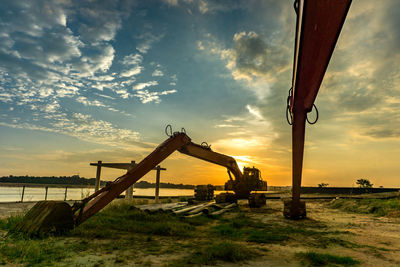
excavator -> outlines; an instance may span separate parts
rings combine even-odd
[[[267,183],[261,179],[260,171],[255,168],[245,167],[243,174],[234,158],[211,150],[210,146],[205,143],[199,145],[192,142],[183,128],[180,132],[176,132],[172,133],[172,128],[169,124],[165,130],[169,138],[162,143],[151,153],[139,163],[132,168],[127,173],[81,201],[76,203],[71,207],[68,203],[60,201],[40,201],[26,214],[24,218],[14,231],[21,232],[33,236],[41,235],[51,233],[61,233],[72,229],[85,221],[98,212],[128,188],[159,164],[176,150],[184,154],[216,164],[227,168],[230,179],[225,185],[225,189],[234,191],[237,199],[243,199],[248,198],[250,203],[254,203],[255,199],[264,199],[265,204],[265,196],[261,193],[250,193],[253,191],[267,191]],[[169,134],[167,129],[170,129]]]

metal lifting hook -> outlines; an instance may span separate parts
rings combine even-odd
[[[173,135],[172,130],[172,126],[169,124],[168,124],[165,129],[165,132],[168,137],[171,137]]]
[[[179,131],[177,132],[173,132],[172,127],[170,124],[168,124],[165,129],[165,132],[168,137],[172,137],[174,135],[178,133],[183,133],[186,134],[186,132],[185,128],[182,127],[180,132]]]
[[[316,123],[318,121],[319,117],[319,112],[315,104],[313,104],[313,108],[315,108],[316,112],[316,117],[314,121],[312,122],[311,123],[309,119],[308,118],[308,112],[307,115],[306,119],[308,123],[312,125]],[[312,110],[311,108],[311,110],[310,113]]]
[[[293,123],[293,115],[291,111],[291,106],[293,94],[293,91],[292,86],[289,90],[287,99],[286,116],[287,121],[289,125],[292,125]],[[289,118],[290,116],[290,120]]]
[[[211,149],[211,145],[210,145],[206,142],[205,141],[201,143],[201,146],[208,149]]]

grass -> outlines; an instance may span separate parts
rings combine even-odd
[[[64,248],[57,244],[54,239],[38,240],[28,240],[21,238],[13,238],[11,239],[7,237],[0,242],[0,264],[13,263],[20,262],[32,266],[39,265],[37,266],[50,265],[50,263],[58,261],[65,258],[66,254]]]
[[[218,261],[231,262],[236,262],[248,260],[258,256],[258,253],[251,249],[246,246],[233,242],[229,241],[224,241],[220,242],[215,242],[207,246],[198,248],[191,254],[173,262],[166,266],[182,266],[205,265],[210,265],[214,264]]]
[[[17,216],[13,216],[6,218],[0,219],[0,230],[8,231],[9,230],[13,228],[22,220],[23,216],[24,215],[15,215]]]
[[[244,211],[231,212],[212,218],[201,216],[190,218],[183,218],[167,212],[148,213],[133,207],[137,203],[124,201],[109,206],[63,237],[48,237],[40,239],[30,239],[15,235],[10,235],[0,238],[0,264],[17,264],[33,266],[45,266],[61,263],[67,265],[76,265],[73,259],[84,258],[94,258],[96,262],[112,265],[119,264],[127,265],[131,264],[142,265],[147,262],[151,265],[148,256],[155,255],[165,257],[175,255],[181,258],[165,260],[166,265],[174,266],[211,265],[221,261],[226,262],[237,262],[249,260],[263,254],[261,250],[250,249],[255,246],[265,250],[265,244],[300,245],[312,248],[318,247],[339,246],[352,249],[361,248],[356,244],[341,238],[347,232],[331,231],[327,226],[320,222],[308,219],[300,221],[276,220],[264,222],[258,219],[254,214]],[[21,220],[22,216],[18,216],[0,220],[0,234],[11,229]],[[302,255],[302,259],[311,262],[313,254],[306,256]]]
[[[116,251],[120,252],[117,261],[125,261],[125,258],[119,256],[130,250],[139,251],[141,255],[150,255],[169,253],[174,249],[179,251],[179,239],[195,237],[196,233],[195,228],[209,223],[212,219],[204,217],[189,218],[185,219],[166,212],[148,213],[135,208],[133,202],[123,202],[109,206],[63,237],[47,237],[32,239],[17,234],[7,235],[3,238],[0,237],[0,264],[20,263],[31,266],[41,266],[52,265],[56,262],[67,260],[71,255],[104,253],[112,254]],[[22,220],[23,216],[15,216],[0,220],[0,232],[7,232]],[[164,239],[175,242],[165,249]],[[137,254],[132,253],[126,257],[131,260],[137,258]]]
[[[313,247],[326,247],[335,245],[350,248],[358,248],[357,244],[351,242],[343,239],[339,236],[348,234],[348,232],[340,231],[329,231],[326,225],[312,220],[306,220],[297,222],[289,221],[278,223],[274,222],[268,223],[262,222],[256,219],[251,218],[243,213],[239,213],[236,217],[225,219],[221,219],[218,224],[210,228],[210,234],[226,239],[237,241],[242,241],[266,244],[284,244],[290,241],[300,240]]]
[[[339,199],[329,204],[329,207],[355,213],[372,214],[379,216],[400,217],[400,201],[399,197],[394,199]]]
[[[130,233],[138,233],[154,235],[171,236],[181,236],[179,237],[189,236],[193,233],[194,227],[191,223],[169,213],[158,213],[150,214],[144,211],[139,210],[129,203],[122,203],[120,204],[111,206],[90,219],[72,231],[70,235],[88,238],[117,239],[122,235],[130,235]]]
[[[359,264],[360,264],[360,262],[349,257],[336,256],[336,255],[322,253],[312,252],[300,252],[302,253],[297,253],[297,256],[310,266],[355,266]]]

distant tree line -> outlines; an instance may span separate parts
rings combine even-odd
[[[68,176],[58,176],[60,177],[52,176],[44,176],[40,177],[32,176],[24,175],[26,176],[16,176],[11,175],[7,176],[0,177],[0,183],[13,183],[50,184],[76,185],[95,185],[95,178],[85,178],[78,175]],[[161,181],[160,186],[162,188],[166,188],[189,189],[194,189],[195,187],[194,185],[190,185],[167,183],[162,183]],[[142,181],[135,183],[134,187],[139,188],[155,188],[155,183],[150,183],[146,181]],[[101,185],[104,186],[106,183],[106,181],[101,181]]]
[[[166,183],[160,182],[160,188],[167,188],[186,189],[193,189],[196,187],[193,185],[185,185],[181,183],[180,184]],[[155,188],[156,183],[150,183],[146,181],[142,181],[135,183],[134,187],[137,188]]]
[[[43,184],[52,184],[75,185],[95,185],[95,178],[85,178],[78,175],[68,176],[58,176],[60,177],[52,176],[44,176],[40,177],[32,176],[24,175],[26,176],[15,176],[12,175],[0,177],[0,183],[20,183]],[[101,185],[105,185],[105,181],[101,181]]]

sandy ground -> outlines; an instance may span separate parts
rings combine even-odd
[[[346,213],[339,210],[326,208],[328,201],[314,201],[307,201],[307,216],[311,223],[326,225],[329,231],[347,231],[350,233],[344,236],[345,239],[359,245],[359,247],[345,247],[336,245],[326,244],[327,248],[309,246],[305,240],[302,246],[300,241],[290,242],[283,246],[279,244],[271,244],[265,245],[267,251],[265,256],[261,259],[243,264],[240,266],[303,266],[294,255],[297,252],[313,251],[316,252],[333,254],[339,256],[348,256],[361,262],[360,266],[400,266],[400,218],[377,217],[367,214],[362,214]],[[252,216],[257,217],[266,222],[286,223],[284,218],[281,216],[283,207],[281,201],[268,201],[268,208],[269,212],[255,214]],[[303,223],[301,221],[292,223]]]
[[[317,247],[307,244],[306,240],[296,240],[288,242],[284,244],[255,244],[265,248],[265,254],[255,260],[235,264],[231,263],[221,263],[217,266],[304,266],[295,255],[299,252],[311,251],[332,254],[340,256],[349,256],[362,262],[360,266],[400,266],[400,218],[378,217],[371,215],[348,213],[333,209],[327,208],[327,201],[315,200],[307,201],[307,214],[308,219],[305,221],[290,221],[290,224],[305,223],[312,223],[324,225],[331,231],[346,231],[349,233],[343,236],[347,241],[360,245],[356,247],[349,247],[332,244],[328,244],[324,247]],[[287,225],[288,221],[282,217],[283,203],[279,200],[268,200],[267,207],[252,211],[249,215],[266,222]],[[24,212],[34,205],[34,203],[0,203],[0,218]],[[152,262],[152,266],[163,266],[157,264],[159,256],[148,256],[143,260],[148,260]],[[244,210],[249,210],[248,205],[243,204],[239,207]],[[170,254],[168,258],[172,258],[175,256]]]

